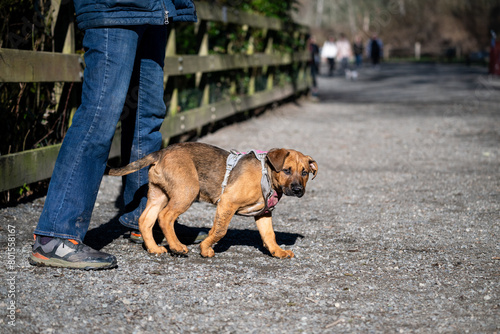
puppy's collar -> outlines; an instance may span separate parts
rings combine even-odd
[[[272,188],[271,180],[268,171],[266,164],[267,151],[253,150],[249,152],[238,152],[231,150],[229,155],[226,161],[226,171],[223,182],[221,186],[222,188],[221,197],[223,193],[228,182],[229,176],[231,172],[238,162],[242,157],[248,154],[253,153],[257,159],[261,162],[262,177],[261,178],[261,189],[265,200],[265,204],[264,208],[260,211],[250,215],[256,216],[267,213],[271,212],[280,199],[281,196]]]

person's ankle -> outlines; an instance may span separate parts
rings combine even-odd
[[[36,235],[40,238],[39,239],[40,244],[45,245],[52,240],[53,240],[54,237],[41,235]]]

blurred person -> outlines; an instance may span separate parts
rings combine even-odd
[[[319,48],[317,44],[316,45],[316,40],[314,36],[310,36],[308,43],[308,47],[310,55],[310,63],[312,83],[312,96],[316,98],[318,90],[317,85],[317,81],[316,79],[318,74],[320,62]]]
[[[333,76],[335,71],[335,60],[338,51],[334,36],[329,36],[328,40],[324,42],[323,46],[321,50],[321,58],[326,59],[328,66],[328,74],[329,76]]]
[[[360,36],[357,36],[354,41],[353,45],[353,49],[355,60],[356,67],[361,67],[362,65],[362,63],[364,48],[362,40]]]
[[[371,59],[373,67],[374,66],[378,66],[383,56],[383,45],[382,41],[378,38],[376,34],[373,34],[372,38],[369,41],[367,45],[367,54],[370,59]]]
[[[349,61],[352,59],[353,55],[350,43],[346,37],[344,33],[340,34],[340,38],[337,42],[337,59],[340,63],[342,72],[345,74],[343,75],[349,76],[351,72],[349,68]]]

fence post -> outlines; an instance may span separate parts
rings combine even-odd
[[[272,90],[272,89],[274,85],[274,79],[275,67],[273,66],[266,66],[263,70],[267,77],[266,90]],[[268,29],[265,29],[264,33],[266,41],[266,47],[264,53],[267,55],[271,55],[273,52],[273,42],[274,40],[272,35],[271,37],[271,34]]]
[[[208,105],[210,102],[210,87],[207,78],[207,74],[200,72],[196,72],[196,82],[195,84],[198,89],[202,90],[202,97],[199,105]],[[207,21],[204,20],[199,23],[198,28],[198,33],[197,33],[199,41],[200,46],[199,47],[198,56],[208,56],[209,44],[209,38],[207,28]]]
[[[52,14],[48,16],[47,21],[50,19],[51,23],[51,30],[53,38],[53,52],[60,52],[64,54],[75,54],[75,30],[73,16],[73,9],[71,3],[67,2],[63,3],[53,0],[51,3]],[[66,112],[66,103],[60,103],[65,95],[68,100],[72,94],[73,83],[64,83],[56,82],[54,85],[54,95],[56,102],[55,109],[59,112]],[[76,111],[77,106],[71,107],[68,119],[68,127],[71,126],[73,116]]]

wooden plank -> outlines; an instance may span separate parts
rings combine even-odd
[[[47,179],[51,177],[60,148],[61,144],[49,146],[17,153],[0,156],[0,192],[43,180]],[[120,156],[120,133],[119,128],[117,128],[110,153],[109,158]]]
[[[2,156],[0,156],[0,191],[8,190],[17,187],[49,178],[52,174],[56,159],[61,145],[60,144]]]
[[[251,55],[238,54],[236,55],[215,55],[201,56],[193,55],[171,56],[165,58],[165,71],[166,75],[178,75],[193,74],[199,72],[204,72],[204,73],[255,67],[288,65],[298,61],[306,61],[308,58],[308,52],[300,52],[292,54],[272,54],[258,53]]]
[[[171,116],[167,116],[162,125],[160,131],[164,137],[172,137],[214,122],[220,119],[221,114],[228,115],[233,114],[233,109],[228,101],[224,101],[185,111]]]
[[[0,82],[78,82],[82,80],[83,72],[80,62],[80,57],[75,54],[67,54],[30,51],[0,48]]]
[[[160,130],[164,137],[175,136],[214,122],[218,121],[241,112],[270,104],[275,101],[284,99],[300,91],[306,90],[308,86],[305,81],[296,85],[288,84],[281,87],[275,88],[269,91],[258,92],[251,96],[239,97],[231,101],[224,101],[179,113],[173,116],[168,116],[164,121]]]
[[[81,81],[83,71],[80,65],[80,57],[76,55],[6,49],[0,49],[0,82],[74,82]],[[288,65],[294,62],[307,60],[307,52],[300,52],[292,54],[270,54],[259,53],[252,55],[217,55],[199,56],[195,55],[169,56],[165,57],[165,75],[182,75],[200,72],[204,73],[254,67]]]

